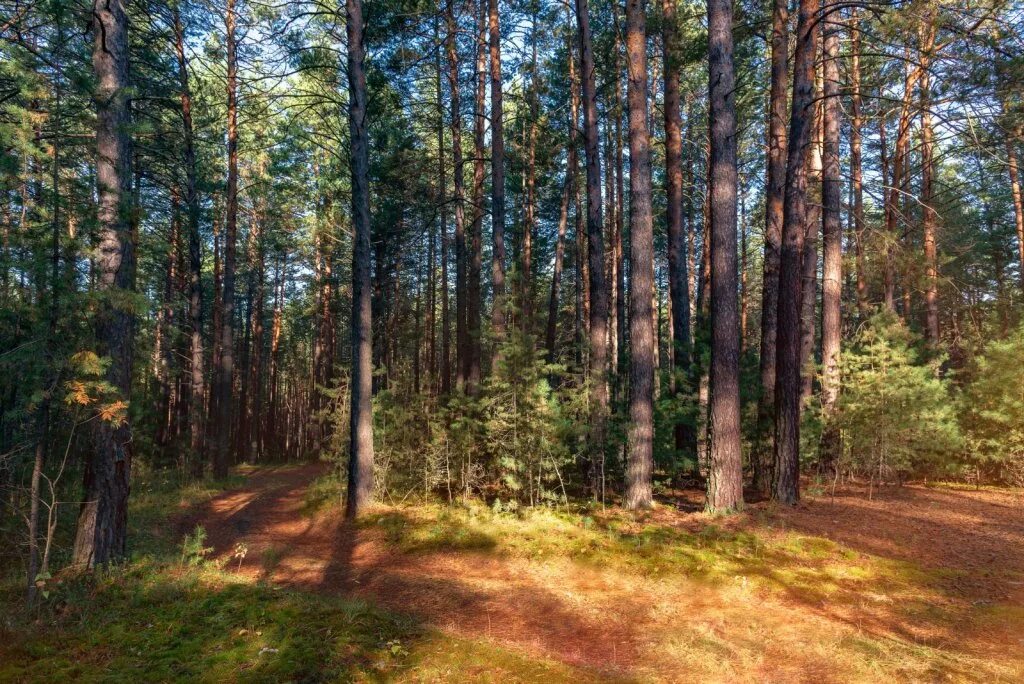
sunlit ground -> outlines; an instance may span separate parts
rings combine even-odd
[[[135,499],[135,560],[92,581],[66,579],[53,589],[38,618],[8,617],[0,647],[0,680],[394,681],[545,681],[596,679],[632,681],[1023,681],[1024,669],[1024,493],[1009,490],[893,489],[869,500],[857,489],[811,498],[794,511],[759,503],[733,519],[710,518],[695,510],[699,494],[685,495],[639,519],[620,511],[496,513],[483,506],[409,505],[379,508],[354,528],[343,523],[329,478],[308,486],[323,468],[307,467],[254,470],[240,489],[221,494],[194,486],[186,491],[156,490]],[[204,543],[183,555],[182,538],[198,524],[208,533]],[[10,586],[4,600],[17,603],[21,589]],[[177,506],[181,512],[173,525],[164,512]]]

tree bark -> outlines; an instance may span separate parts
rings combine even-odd
[[[227,477],[231,442],[233,409],[234,405],[233,376],[234,354],[233,343],[238,200],[238,138],[237,115],[237,60],[235,0],[228,0],[225,14],[227,62],[227,180],[222,282],[221,287],[222,313],[220,347],[215,382],[216,406],[216,443],[214,447],[213,474],[218,479]]]
[[[373,499],[374,458],[372,400],[372,313],[370,268],[371,264],[371,242],[369,167],[369,143],[366,121],[366,84],[364,60],[362,0],[346,0],[347,40],[347,59],[349,90],[350,167],[352,191],[352,215],[354,235],[352,273],[352,355],[350,445],[346,515],[351,519],[364,512]]]
[[[474,213],[471,228],[468,263],[467,308],[467,340],[469,347],[467,377],[467,395],[477,396],[480,387],[482,350],[481,327],[482,296],[481,291],[482,259],[482,227],[484,214],[485,144],[484,138],[486,115],[485,111],[487,47],[487,24],[486,17],[488,0],[481,0],[476,15],[476,56],[474,80],[475,87],[474,102],[474,143],[472,204]]]
[[[503,120],[503,83],[501,66],[499,0],[489,0],[489,27],[491,118],[491,160],[492,182],[491,212],[492,222],[492,290],[493,298],[491,319],[496,348],[500,348],[504,339],[506,323],[505,300],[505,244],[504,235],[505,213],[505,187]]]
[[[631,510],[646,509],[652,505],[654,351],[653,272],[653,238],[650,149],[647,110],[646,0],[626,0],[627,99],[630,160],[630,254],[631,278],[630,301],[630,422],[628,434],[625,507]]]
[[[709,171],[711,263],[711,352],[709,417],[711,434],[711,445],[707,486],[706,510],[717,513],[727,513],[743,508],[741,435],[739,389],[739,340],[737,298],[737,196],[735,84],[732,26],[733,0],[708,0],[709,46],[709,86],[710,166]]]
[[[213,233],[213,297],[211,365],[215,376],[219,368],[221,348],[220,344],[223,321],[223,303],[221,295],[222,285],[222,229],[215,209],[212,229]],[[207,425],[213,425],[216,418],[217,395],[213,386],[216,380],[214,376],[211,382],[207,397]]]
[[[702,345],[709,345],[710,297],[711,286],[710,279],[711,269],[710,162],[710,130],[704,145],[704,171],[705,181],[702,196],[701,243],[701,255],[696,308],[696,337]],[[702,362],[695,369],[696,383],[698,391],[698,409],[697,424],[698,434],[697,475],[706,474],[708,465],[710,450],[709,393],[709,365]]]
[[[575,0],[580,43],[581,59],[584,128],[583,132],[586,167],[587,255],[587,276],[589,301],[589,372],[590,394],[589,485],[595,498],[601,493],[604,480],[605,427],[608,409],[607,369],[608,295],[605,279],[599,138],[597,115],[595,67],[589,20],[588,0]]]
[[[614,118],[615,152],[614,176],[615,180],[614,205],[614,221],[612,255],[615,265],[615,284],[608,287],[614,290],[615,295],[609,306],[614,306],[616,318],[618,322],[615,332],[616,336],[616,351],[614,356],[610,358],[611,370],[621,385],[625,380],[628,317],[626,299],[626,278],[627,266],[624,245],[625,220],[624,197],[624,147],[623,130],[622,89],[619,85],[619,79],[623,70],[620,65],[621,51],[616,47],[615,107],[615,114]],[[618,10],[620,6],[617,1],[614,5],[616,14],[616,25],[618,25]]]
[[[530,335],[534,327],[533,298],[533,238],[537,223],[536,173],[537,124],[539,116],[537,31],[538,27],[537,6],[534,2],[531,6],[531,25],[530,40],[532,56],[530,64],[531,80],[528,95],[528,119],[526,136],[525,205],[522,240],[521,281],[521,304],[522,330]]]
[[[569,137],[567,155],[567,169],[561,201],[555,251],[545,339],[548,363],[554,363],[557,356],[556,348],[557,326],[566,237],[570,203],[576,192],[577,158],[577,136],[579,101],[575,52],[573,48],[573,40],[567,40],[567,55],[569,76],[570,98]]]
[[[436,294],[437,290],[436,245],[434,226],[430,225],[426,228],[427,252],[427,271],[428,275],[426,303],[427,310],[426,317],[426,326],[428,339],[427,350],[427,371],[430,381],[430,391],[435,393],[438,375],[437,332],[437,298]],[[376,276],[378,282],[376,302],[379,309],[384,305],[380,297],[384,291],[383,280],[385,276],[384,268],[379,267]],[[379,356],[386,357],[386,352],[381,349],[381,344],[375,346],[376,352]],[[377,257],[379,265],[383,257],[379,255],[381,250],[377,249]],[[390,372],[389,368],[385,369]]]
[[[1019,177],[1018,157],[1015,149],[1013,137],[1008,136],[1006,140],[1006,148],[1008,160],[1008,168],[1011,184],[1011,190],[1013,203],[1018,250],[1018,262],[1020,274],[1021,287],[1024,291],[1024,200],[1022,196],[1021,185]]]
[[[98,354],[110,359],[105,378],[126,405],[113,419],[98,418],[94,422],[94,444],[87,457],[84,473],[84,495],[78,518],[72,561],[74,565],[92,568],[124,557],[126,553],[128,504],[131,463],[131,428],[126,414],[131,386],[134,318],[127,302],[134,278],[135,257],[130,224],[131,208],[132,146],[130,127],[130,88],[128,74],[128,18],[123,3],[96,0],[92,6],[93,67],[97,80],[95,99],[97,110],[96,133],[96,165],[99,254],[96,260],[96,287],[103,296],[97,316]]]
[[[859,16],[855,8],[851,18],[851,57],[850,70],[851,92],[850,170],[853,198],[853,210],[855,249],[856,289],[858,315],[863,321],[868,315],[867,283],[865,261],[865,223],[863,198],[862,159],[862,137],[863,117],[861,87],[861,33]]]
[[[687,265],[687,232],[683,214],[684,188],[683,184],[679,44],[676,0],[662,0],[663,20],[664,106],[666,185],[669,286],[671,300],[673,355],[673,375],[689,378],[691,370],[690,298]],[[688,420],[680,420],[674,427],[674,447],[688,458],[695,458],[696,438],[694,427]],[[680,388],[674,383],[676,401],[683,401]]]
[[[921,28],[919,61],[922,74],[919,81],[919,89],[921,110],[921,183],[922,226],[925,267],[925,306],[926,312],[925,341],[934,349],[939,345],[940,329],[938,303],[938,259],[936,241],[936,229],[937,215],[934,205],[934,134],[931,111],[930,66],[931,54],[935,41],[935,18],[933,12],[927,11]]]
[[[774,428],[777,326],[780,250],[784,211],[787,154],[786,129],[789,45],[788,27],[789,19],[787,0],[774,0],[772,14],[771,60],[771,77],[768,120],[768,153],[765,219],[759,368],[760,374],[760,394],[758,402],[758,438],[753,465],[753,484],[755,489],[765,495],[770,494],[774,467]]]
[[[786,174],[783,229],[781,247],[778,301],[776,383],[775,387],[776,423],[774,498],[782,503],[795,504],[799,499],[799,461],[801,384],[800,349],[801,269],[804,243],[807,183],[805,163],[810,142],[813,117],[814,66],[817,38],[814,24],[820,7],[820,0],[800,0],[799,8]]]
[[[203,316],[201,239],[199,232],[199,205],[195,145],[192,115],[192,97],[185,46],[185,37],[178,4],[173,3],[173,17],[183,133],[185,175],[185,197],[189,253],[189,317],[191,329],[190,334],[190,381],[188,398],[190,431],[190,446],[188,459],[191,473],[194,477],[202,477],[204,463],[202,456],[205,444],[204,428],[205,424],[204,397],[205,392],[204,355],[202,332]]]
[[[802,263],[801,328],[800,354],[802,410],[812,395],[815,377],[814,355],[817,321],[816,315],[818,286],[819,237],[821,230],[821,215],[822,143],[821,74],[820,69],[816,69],[814,101],[812,108],[812,141],[806,161],[807,187],[807,198],[805,204],[805,236]],[[816,30],[820,36],[820,25]]]
[[[604,116],[607,123],[603,126],[604,142],[604,217],[605,233],[609,239],[605,260],[605,274],[609,295],[608,334],[608,374],[610,401],[612,405],[618,404],[620,388],[625,387],[618,362],[620,333],[626,322],[621,308],[623,293],[618,289],[620,270],[623,264],[621,252],[621,226],[618,221],[617,208],[616,180],[618,174],[615,159],[618,137],[615,130],[621,119],[621,108],[618,101],[618,75],[621,71],[617,65],[614,80],[615,95],[607,98],[613,103],[605,103]],[[618,56],[619,44],[616,38],[613,49]],[[619,31],[617,22],[614,29],[617,37]]]
[[[626,316],[624,312],[624,293],[618,289],[618,276],[623,265],[623,241],[622,224],[618,222],[616,184],[618,169],[615,163],[616,148],[622,150],[622,138],[614,133],[622,120],[622,109],[618,99],[618,76],[622,71],[615,60],[614,95],[606,97],[612,101],[604,106],[604,232],[608,238],[608,248],[605,253],[604,274],[608,289],[608,390],[612,408],[620,399],[620,390],[626,386],[621,374],[622,370],[618,364],[620,333],[626,324]],[[618,42],[616,38],[612,49],[618,54]],[[612,31],[618,36],[617,21]]]
[[[748,233],[744,191],[743,187],[738,187],[739,203],[739,220],[740,242],[739,249],[740,261],[739,266],[740,282],[739,286],[740,292],[740,355],[745,354],[747,347],[749,302],[748,275]]]
[[[268,409],[268,417],[264,427],[262,441],[264,445],[269,447],[275,457],[281,456],[281,442],[278,427],[280,423],[280,397],[281,393],[279,385],[280,346],[283,320],[284,287],[287,276],[286,272],[287,266],[286,258],[282,252],[275,270],[274,295],[274,305],[272,317],[269,356]]]
[[[446,44],[449,70],[448,77],[451,100],[450,107],[450,128],[452,140],[453,179],[454,239],[456,279],[455,295],[456,323],[456,389],[465,391],[470,370],[467,322],[467,263],[464,206],[464,172],[462,148],[462,122],[459,71],[460,66],[456,40],[458,29],[455,14],[455,0],[447,0],[447,33]]]
[[[263,232],[263,224],[267,217],[267,207],[259,200],[250,225],[249,248],[250,268],[253,290],[252,294],[253,304],[250,313],[251,344],[248,365],[248,391],[245,398],[248,403],[246,428],[242,436],[245,458],[260,463],[263,459],[260,426],[264,419],[264,314],[266,267],[265,242]],[[320,367],[316,375],[316,386],[312,390],[318,415],[325,407],[323,392],[330,386],[333,366],[333,338],[334,322],[331,308],[332,290],[332,266],[330,241],[321,239],[321,266],[318,281],[318,345],[320,349]],[[312,429],[316,430],[315,453],[320,453],[327,430],[325,419],[317,415],[311,422]],[[330,220],[330,210],[326,218]]]
[[[898,239],[898,225],[902,217],[900,207],[907,180],[909,145],[911,126],[911,100],[914,88],[921,72],[907,59],[903,93],[892,160],[891,184],[888,189],[885,203],[886,235],[887,243],[885,259],[883,304],[887,310],[895,311],[896,267],[896,243]]]
[[[444,150],[444,112],[442,78],[442,45],[437,25],[435,22],[435,40],[437,44],[435,55],[437,102],[438,184],[439,218],[441,275],[439,284],[441,297],[441,356],[439,389],[442,396],[447,396],[451,390],[451,331],[448,265],[451,248],[447,229],[448,223],[447,174]]]
[[[684,150],[686,159],[683,182],[685,189],[685,209],[684,216],[686,223],[686,262],[688,293],[689,297],[688,308],[691,325],[691,333],[690,340],[692,346],[696,337],[695,332],[696,303],[697,299],[696,238],[697,228],[694,199],[697,194],[694,175],[695,141],[694,132],[695,116],[693,110],[693,98],[691,93],[687,100],[687,111],[686,118],[687,124]],[[694,370],[700,363],[693,362]]]
[[[824,473],[832,473],[839,461],[841,450],[840,434],[834,422],[839,390],[839,359],[841,339],[842,253],[839,97],[840,93],[839,56],[839,30],[837,22],[831,18],[826,20],[824,31],[824,75],[822,108],[823,128],[822,202],[823,224],[823,250],[821,340],[822,359],[821,400],[824,425],[819,459]]]
[[[180,203],[177,190],[173,189],[171,193],[171,210],[170,231],[166,253],[166,263],[162,301],[155,333],[155,352],[160,395],[158,413],[159,422],[155,434],[155,444],[165,450],[170,443],[173,414],[173,370],[175,351],[172,339],[173,335],[175,310],[175,287],[178,276],[176,269],[178,264],[177,249],[180,230]]]

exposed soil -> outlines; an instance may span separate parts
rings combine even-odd
[[[734,643],[745,638],[757,658],[737,664],[757,681],[831,681],[829,655],[802,648],[808,634],[831,635],[834,644],[857,632],[976,655],[1024,651],[1019,633],[990,624],[976,629],[973,610],[993,605],[1024,606],[1024,492],[903,487],[872,492],[847,487],[833,496],[807,497],[798,507],[783,510],[766,503],[754,504],[745,514],[715,525],[776,535],[786,530],[832,539],[855,552],[915,564],[938,577],[941,608],[948,614],[964,614],[963,624],[932,623],[908,624],[907,611],[887,598],[863,595],[861,583],[826,603],[795,590],[768,595],[745,592],[746,580],[724,593],[695,583],[645,582],[569,562],[540,563],[473,551],[401,553],[385,543],[375,530],[348,526],[337,514],[310,516],[303,511],[306,486],[326,470],[322,463],[302,466],[258,469],[249,476],[246,487],[224,493],[178,520],[181,530],[202,523],[216,554],[238,566],[238,571],[297,588],[362,597],[463,637],[482,638],[605,675],[636,676],[638,667],[655,667],[669,631],[698,635],[678,648],[696,648],[694,639]],[[692,508],[697,494],[658,509],[651,516],[655,522],[697,530],[710,521]],[[772,637],[762,642],[748,622]],[[241,543],[245,548],[244,559],[235,554]]]

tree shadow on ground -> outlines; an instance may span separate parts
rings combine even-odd
[[[418,647],[432,637],[414,618],[381,610],[364,601],[330,597],[313,600],[304,592],[284,590],[262,583],[227,583],[197,567],[183,571],[151,567],[115,569],[107,576],[81,578],[89,599],[65,603],[53,622],[34,622],[8,635],[0,628],[0,681],[331,681],[376,680],[404,666],[403,658],[393,653],[390,644],[401,643],[404,651]],[[60,633],[59,643],[51,642],[54,628]]]
[[[1011,614],[1005,625],[991,622],[975,601],[1020,566],[1024,545],[1013,498],[967,497],[944,491],[886,492],[873,502],[842,491],[835,497],[810,497],[794,510],[756,503],[743,515],[721,520],[666,507],[641,520],[613,511],[595,522],[548,530],[552,538],[540,541],[540,555],[508,554],[509,535],[524,532],[514,525],[480,526],[459,512],[414,518],[401,509],[385,509],[354,525],[342,521],[339,510],[311,517],[303,513],[303,492],[316,471],[298,471],[231,493],[202,507],[197,519],[205,521],[222,558],[249,520],[245,540],[275,552],[273,566],[246,559],[242,570],[279,584],[342,597],[369,600],[406,616],[416,624],[479,641],[505,644],[585,669],[595,676],[628,677],[646,666],[656,642],[649,629],[656,623],[654,586],[680,593],[680,610],[715,609],[739,579],[749,578],[764,589],[775,618],[812,628],[814,617],[851,628],[851,639],[866,638],[901,649],[934,648],[935,675],[971,679],[970,661],[956,656],[1019,645],[1009,632],[1024,616]],[[602,583],[601,577],[637,579],[638,593]],[[963,558],[946,563],[944,548],[949,545],[963,546]],[[700,616],[688,615],[682,624],[699,625]],[[733,624],[728,629],[742,642],[743,633]],[[965,586],[978,575],[981,588]],[[809,669],[823,665],[808,655]],[[587,585],[571,574],[587,574]],[[733,610],[727,620],[743,619]],[[756,639],[744,648],[759,649]]]
[[[555,589],[538,586],[532,579],[519,576],[492,552],[498,542],[484,534],[450,525],[447,536],[399,552],[379,543],[379,536],[367,531],[368,525],[343,522],[337,527],[335,547],[317,590],[343,595],[370,598],[390,609],[401,611],[437,628],[495,643],[515,644],[528,650],[604,676],[623,676],[639,655],[639,636],[634,626],[611,615],[589,615],[570,605]],[[399,512],[387,512],[369,523],[413,528],[416,522]],[[448,550],[443,559],[437,556],[442,550]]]
[[[896,638],[908,644],[929,647],[952,653],[1020,653],[1019,639],[1015,636],[1024,626],[1024,590],[1024,493],[1012,491],[980,492],[910,487],[876,489],[869,500],[865,488],[843,488],[834,496],[809,496],[797,507],[785,508],[767,504],[754,505],[732,527],[765,536],[789,533],[801,535],[803,549],[777,549],[752,555],[723,545],[718,551],[737,569],[781,590],[787,600],[826,619],[839,622],[879,639]],[[947,674],[970,677],[972,673],[949,661],[935,666]],[[844,560],[851,566],[874,567],[869,573],[846,572]]]

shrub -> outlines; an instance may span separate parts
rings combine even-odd
[[[957,468],[957,457],[962,442],[953,398],[949,390],[949,382],[939,375],[940,358],[925,360],[917,346],[918,338],[891,312],[881,312],[874,315],[856,335],[852,345],[841,356],[842,389],[836,419],[842,432],[847,463],[852,470],[886,479],[895,478],[901,480],[911,474],[917,475],[946,473]]]
[[[964,389],[963,400],[962,425],[967,441],[969,461],[995,479],[1024,487],[1024,325],[1005,339],[990,342],[974,361],[971,376]]]
[[[562,427],[560,403],[552,391],[549,379],[556,369],[543,362],[541,350],[537,350],[531,339],[519,331],[513,331],[501,349],[494,372],[487,383],[483,401],[486,438],[493,457],[491,475],[503,496],[532,505],[555,501],[565,497],[563,470],[571,461]]]

